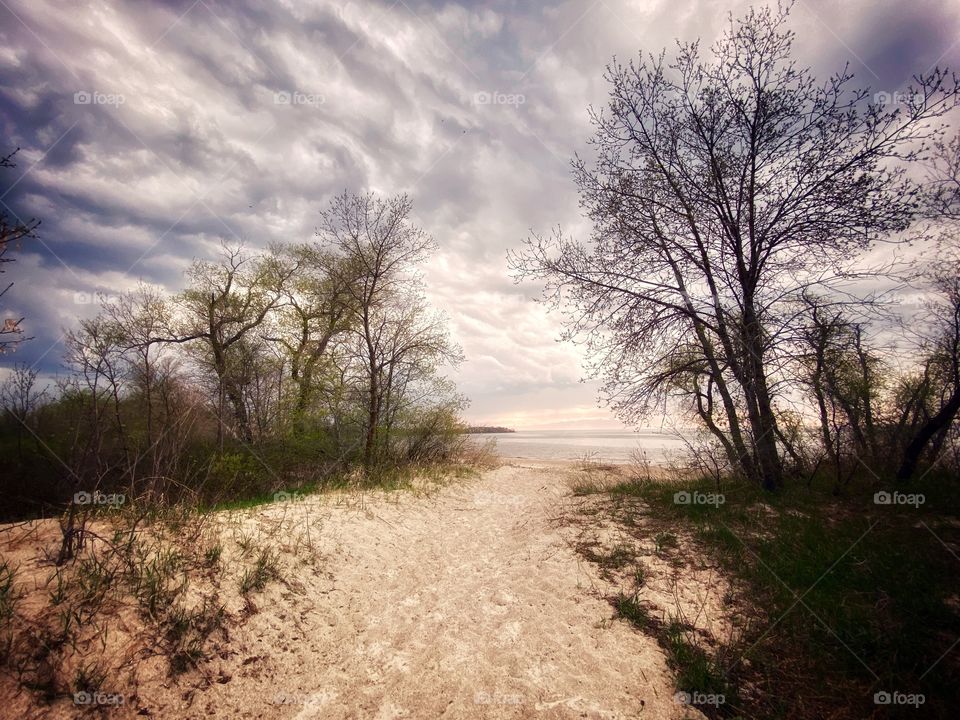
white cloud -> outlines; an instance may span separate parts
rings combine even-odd
[[[583,359],[578,348],[556,343],[561,322],[531,300],[537,289],[512,284],[504,255],[531,231],[546,232],[558,224],[582,239],[590,229],[579,213],[568,162],[575,152],[589,154],[587,106],[605,102],[604,66],[612,59],[672,46],[673,37],[710,41],[726,22],[726,11],[742,12],[747,2],[721,4],[683,0],[491,4],[352,2],[291,3],[264,6],[204,3],[92,3],[68,9],[38,0],[19,0],[0,10],[0,113],[9,143],[23,145],[19,174],[40,160],[4,202],[44,219],[42,238],[70,270],[46,252],[23,255],[12,303],[26,314],[39,339],[23,355],[39,358],[74,312],[72,293],[122,289],[144,277],[175,291],[190,257],[212,253],[221,236],[259,245],[272,240],[309,241],[325,200],[343,189],[412,193],[419,222],[442,248],[425,268],[431,299],[446,312],[468,358],[456,379],[473,400],[470,419],[540,427],[566,417],[584,426],[613,423],[609,413],[595,408],[596,384],[579,384]],[[911,4],[809,0],[793,8],[803,60],[831,70],[848,57],[867,81],[896,88],[903,67],[922,72],[941,52],[957,63],[957,11],[933,0]],[[73,95],[81,90],[123,95],[122,105],[75,105]],[[514,96],[514,102],[476,104],[479,91]],[[305,102],[277,103],[279,92],[301,93]]]

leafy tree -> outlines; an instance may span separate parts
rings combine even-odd
[[[269,314],[282,305],[284,297],[283,288],[293,271],[272,257],[247,257],[241,248],[224,248],[220,262],[195,261],[186,274],[191,285],[176,299],[183,314],[176,333],[155,339],[163,342],[184,343],[199,341],[198,350],[201,361],[216,376],[218,397],[216,404],[222,427],[224,407],[228,401],[232,411],[234,427],[240,438],[249,444],[254,439],[247,404],[246,393],[251,381],[251,366],[243,350],[248,352],[251,336],[262,327]],[[217,430],[221,443],[223,437],[221,428]]]
[[[285,300],[276,324],[278,331],[277,337],[271,338],[283,347],[289,361],[289,374],[296,387],[295,412],[300,420],[311,407],[318,389],[318,377],[332,343],[349,331],[356,317],[352,302],[351,284],[356,280],[344,259],[328,249],[306,245],[295,245],[283,251],[287,258],[296,268],[283,289]]]

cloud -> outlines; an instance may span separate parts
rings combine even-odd
[[[43,218],[41,241],[25,248],[14,271],[8,311],[24,312],[33,340],[17,356],[53,373],[60,361],[59,328],[91,309],[72,300],[98,290],[113,294],[143,279],[175,292],[192,257],[212,255],[221,238],[261,246],[273,240],[309,241],[325,201],[343,189],[412,194],[419,223],[437,239],[440,250],[425,269],[432,300],[445,311],[468,359],[455,378],[473,400],[470,418],[535,423],[562,413],[584,424],[607,424],[610,414],[594,408],[596,384],[579,384],[583,362],[578,348],[556,343],[561,322],[532,301],[537,289],[512,283],[504,256],[533,230],[543,232],[559,224],[581,237],[587,232],[568,167],[574,152],[589,155],[587,106],[605,102],[604,65],[611,60],[672,46],[672,37],[712,39],[747,3],[613,0],[534,3],[370,2],[116,2],[62,6],[41,0],[16,0],[0,8],[0,118],[7,145],[22,147],[18,167],[4,178],[1,201],[19,216]],[[792,10],[802,59],[827,72],[848,60],[866,83],[891,91],[935,62],[959,64],[958,9],[948,2],[924,0],[912,4],[802,0]]]

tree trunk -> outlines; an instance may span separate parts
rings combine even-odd
[[[777,446],[777,433],[776,418],[773,411],[763,361],[763,340],[760,329],[760,325],[750,305],[745,302],[744,321],[744,336],[746,376],[744,386],[747,401],[748,415],[756,451],[762,487],[767,490],[776,490],[783,484],[783,471]]]
[[[241,392],[234,383],[228,382],[226,386],[226,394],[233,408],[234,419],[238,430],[243,440],[247,443],[253,443],[253,438],[252,431],[250,426],[248,412]]]
[[[898,481],[907,481],[911,479],[927,446],[937,433],[948,427],[953,421],[960,409],[960,386],[958,386],[942,409],[923,425],[905,449],[900,467],[896,475]]]
[[[364,464],[367,468],[371,467],[373,462],[377,427],[379,424],[380,419],[379,396],[378,385],[375,373],[371,373],[369,393],[368,420],[364,452]]]

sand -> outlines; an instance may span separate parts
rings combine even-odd
[[[616,618],[594,565],[584,562],[573,549],[568,525],[561,520],[571,509],[570,468],[558,463],[514,460],[473,480],[454,482],[426,495],[407,492],[335,495],[253,509],[224,523],[234,533],[270,528],[280,547],[308,531],[316,562],[288,564],[282,581],[253,596],[254,608],[245,613],[236,600],[230,614],[244,619],[231,628],[227,650],[203,665],[206,682],[189,692],[160,672],[142,673],[135,695],[121,708],[105,710],[106,716],[261,718],[669,718],[702,717],[695,709],[676,703],[672,676],[656,641]],[[76,710],[63,701],[54,707],[57,716],[72,715]]]

